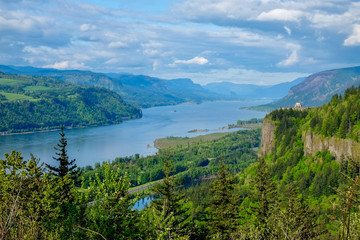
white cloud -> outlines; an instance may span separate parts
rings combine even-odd
[[[278,63],[277,66],[282,67],[286,67],[291,66],[298,62],[299,62],[298,51],[300,48],[300,46],[292,44],[288,44],[287,47],[287,48],[291,50],[291,53],[288,58]]]
[[[353,31],[351,35],[346,39],[344,40],[343,45],[346,46],[360,46],[360,24],[357,24],[353,26]]]
[[[156,71],[157,70],[159,65],[160,65],[159,61],[155,60],[153,62],[153,71]]]
[[[257,18],[257,20],[264,21],[284,21],[295,22],[299,22],[300,20],[304,15],[305,14],[301,11],[296,10],[278,9],[274,9],[268,12],[262,12]]]
[[[118,48],[127,47],[127,44],[121,41],[117,41],[113,42],[110,42],[108,45],[109,48]]]
[[[343,31],[350,26],[351,26],[351,22],[353,21],[352,17],[348,14],[334,14],[322,13],[318,13],[313,15],[310,19],[312,26],[319,29],[323,29],[325,28],[338,31]]]
[[[83,32],[91,30],[96,30],[96,26],[95,25],[87,24],[82,24],[80,27],[80,31],[84,31]]]
[[[57,62],[53,64],[49,65],[42,66],[45,68],[53,68],[62,70],[69,69],[87,69],[87,67],[83,64],[85,63],[79,63],[67,61],[63,61],[61,62]]]
[[[206,58],[202,57],[199,57],[197,56],[193,58],[188,60],[176,60],[175,59],[174,64],[190,64],[203,65],[208,63],[209,62]]]
[[[284,26],[284,28],[288,34],[289,35],[291,35],[292,32],[290,28],[286,26]]]

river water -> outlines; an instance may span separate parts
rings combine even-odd
[[[143,109],[143,117],[139,119],[126,121],[120,124],[107,126],[65,130],[67,141],[68,139],[68,154],[71,160],[75,158],[78,166],[94,165],[97,162],[110,161],[118,157],[130,156],[137,153],[144,156],[154,154],[158,151],[154,146],[153,141],[158,138],[162,138],[170,136],[191,137],[214,132],[218,132],[216,129],[235,123],[239,120],[247,120],[253,118],[263,118],[266,113],[264,112],[240,109],[241,107],[264,104],[269,102],[269,100],[257,100],[258,101],[207,102],[199,104],[184,104],[173,106],[156,107],[147,109]],[[51,157],[56,155],[53,147],[57,144],[60,137],[58,132],[45,132],[38,133],[4,136],[0,136],[0,158],[3,158],[3,154],[15,150],[21,152],[24,158],[28,159],[32,153],[43,162],[54,165],[56,162]],[[187,132],[194,129],[209,129],[209,132],[201,132],[189,133]],[[237,129],[231,129],[232,132]]]

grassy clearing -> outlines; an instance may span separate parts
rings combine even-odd
[[[28,83],[26,82],[28,81],[21,79],[14,79],[0,78],[0,85],[7,86],[16,86],[24,84]]]
[[[5,96],[8,102],[9,101],[26,100],[32,101],[36,101],[37,100],[32,97],[21,94],[11,93],[4,92],[0,92],[0,94]]]
[[[205,135],[201,135],[196,137],[191,138],[185,137],[169,137],[160,139],[156,139],[154,142],[154,146],[158,149],[163,149],[177,147],[182,146],[186,146],[186,145],[202,141],[204,141],[202,142],[216,140],[229,134],[233,132],[220,132],[218,133],[214,133]]]
[[[35,91],[42,91],[53,90],[54,88],[43,86],[27,86],[24,88],[22,88],[26,91],[34,92]]]

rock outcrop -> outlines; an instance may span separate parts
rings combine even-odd
[[[261,144],[259,153],[259,157],[264,157],[266,156],[273,151],[274,147],[275,139],[274,135],[274,131],[276,126],[275,123],[265,118],[263,122],[261,136]]]
[[[348,159],[346,158],[360,159],[360,143],[355,141],[351,139],[343,139],[336,137],[326,137],[321,135],[315,134],[310,131],[302,132],[302,140],[304,144],[304,155],[315,155],[319,151],[328,151],[334,156],[338,162],[341,158]],[[275,139],[274,132],[276,126],[275,123],[265,118],[263,124],[262,128],[261,145],[259,152],[259,157],[265,157],[274,150]]]
[[[340,161],[343,156],[345,159],[350,157],[351,158],[356,159],[360,158],[360,143],[357,142],[351,139],[343,139],[335,137],[327,137],[320,135],[315,134],[309,131],[307,131],[302,133],[302,140],[304,143],[304,155],[315,155],[317,151],[328,151],[335,156],[336,160]]]

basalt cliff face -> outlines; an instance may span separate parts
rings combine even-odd
[[[315,134],[310,131],[302,132],[302,140],[304,144],[304,155],[315,155],[317,151],[329,151],[339,162],[342,158],[344,159],[351,158],[356,159],[360,159],[360,143],[355,141],[351,139],[343,139],[335,137],[326,137],[321,135]],[[275,123],[267,119],[264,120],[262,128],[261,145],[259,153],[259,157],[265,157],[274,150],[275,140],[274,131],[276,126]]]
[[[276,125],[275,124],[275,123],[265,118],[263,122],[261,136],[261,144],[259,153],[259,157],[264,157],[266,156],[273,151],[274,147],[275,139],[274,133]]]
[[[347,159],[348,158],[358,159],[360,156],[360,143],[357,142],[351,139],[343,139],[335,137],[327,137],[320,135],[315,134],[309,131],[303,132],[302,136],[302,140],[304,143],[304,155],[315,155],[317,151],[329,151],[339,162],[341,158]]]

